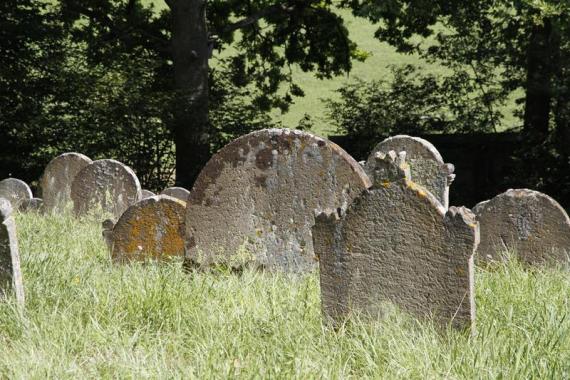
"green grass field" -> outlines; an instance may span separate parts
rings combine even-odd
[[[0,304],[0,377],[5,378],[300,378],[470,378],[568,378],[570,374],[570,322],[568,318],[570,277],[562,271],[525,271],[516,264],[497,268],[492,272],[477,270],[477,335],[451,331],[438,332],[426,322],[419,322],[396,312],[377,324],[351,319],[337,331],[322,322],[317,272],[303,277],[248,271],[240,275],[223,272],[189,274],[183,272],[179,262],[162,265],[112,265],[105,249],[98,222],[78,222],[68,217],[55,216],[41,217],[32,214],[17,216],[26,299],[26,310],[20,314],[12,302]]]

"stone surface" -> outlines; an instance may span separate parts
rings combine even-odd
[[[39,198],[31,198],[33,199],[26,200],[22,202],[21,203],[19,209],[22,212],[27,212],[31,211],[40,212],[44,210],[44,204],[43,199]]]
[[[9,201],[14,210],[17,210],[22,202],[33,198],[32,192],[29,186],[24,181],[14,178],[8,178],[0,181],[0,197],[5,199]]]
[[[176,198],[185,202],[187,202],[190,193],[187,189],[180,187],[170,187],[165,189],[160,193],[163,195],[167,195]]]
[[[24,302],[24,293],[22,275],[20,267],[19,249],[17,239],[16,226],[12,212],[12,207],[9,201],[0,197],[0,291],[0,297],[3,298],[12,294],[15,294],[17,302],[22,306]]]
[[[366,170],[369,174],[370,169],[375,165],[374,158],[376,153],[381,152],[386,153],[392,150],[396,152],[406,151],[406,161],[410,167],[411,180],[428,190],[435,196],[446,210],[449,206],[449,188],[455,177],[453,164],[445,164],[440,154],[434,146],[429,142],[421,138],[402,135],[398,135],[387,139],[379,143],[370,154],[366,164]]]
[[[113,260],[117,262],[137,261],[144,261],[150,259],[165,259],[171,257],[184,255],[184,223],[186,207],[186,203],[176,198],[165,195],[160,195],[145,199],[129,207],[113,227],[111,223],[104,226],[104,234],[111,226],[112,232],[108,238]]]
[[[148,190],[144,189],[141,191],[142,197],[142,199],[145,199],[156,195],[156,194]]]
[[[475,206],[473,210],[476,215],[481,227],[481,240],[476,257],[479,261],[503,260],[505,251],[516,254],[524,262],[531,265],[554,264],[570,264],[570,219],[562,207],[553,199],[547,195],[539,192],[527,189],[511,189],[488,201],[482,202]]]
[[[256,264],[272,270],[305,271],[316,267],[311,231],[311,227],[314,223],[313,209],[344,208],[363,190],[370,186],[370,181],[361,166],[336,144],[308,133],[283,129],[269,129],[251,133],[233,141],[214,155],[201,172],[191,192],[188,202],[186,218],[186,263],[207,263],[222,258],[230,258],[240,252],[247,252],[253,256]]]
[[[103,214],[111,214],[114,218],[118,219],[127,208],[141,199],[141,189],[139,181],[135,173],[127,166],[117,161],[108,159],[98,160],[84,167],[76,176],[72,184],[71,193],[71,197],[73,201],[75,215],[80,216],[90,213]]]
[[[427,190],[409,180],[404,154],[376,154],[374,171],[378,176],[374,178],[374,185],[354,200],[345,213],[340,214],[334,209],[317,215],[313,233],[315,251],[319,257],[323,313],[334,320],[341,320],[349,314],[355,312],[379,318],[393,306],[420,318],[433,317],[436,322],[443,325],[450,323],[456,327],[467,327],[474,321],[475,309],[474,300],[473,255],[478,243],[479,232],[475,217],[468,209],[451,207],[447,212],[435,197]]]
[[[46,167],[40,181],[40,185],[42,192],[42,197],[44,201],[44,208],[47,212],[62,211],[66,208],[72,208],[71,188],[74,178],[83,168],[92,163],[91,158],[79,153],[72,152],[65,153],[53,159]]]

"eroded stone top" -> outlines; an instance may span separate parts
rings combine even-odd
[[[19,179],[13,178],[8,178],[0,181],[0,197],[4,198],[9,201],[14,209],[18,209],[20,205],[23,201],[29,200],[33,198],[32,192],[29,186],[23,181]]]
[[[187,201],[190,194],[190,192],[186,189],[182,187],[171,187],[164,189],[161,193],[161,194],[166,195],[173,197],[174,197],[185,202]]]

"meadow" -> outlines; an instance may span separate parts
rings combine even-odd
[[[111,262],[101,237],[100,223],[92,220],[78,221],[68,216],[40,216],[32,213],[17,216],[20,251],[26,295],[26,308],[20,312],[12,299],[0,305],[0,378],[388,378],[568,378],[570,374],[570,322],[568,318],[570,278],[564,270],[527,270],[515,262],[476,272],[477,332],[441,331],[428,321],[418,321],[395,310],[379,322],[366,321],[354,316],[336,329],[321,319],[318,272],[302,276],[248,271],[237,274],[220,269],[209,272],[183,272],[181,263],[116,265]]]

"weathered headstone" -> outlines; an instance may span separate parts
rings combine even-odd
[[[142,199],[145,199],[156,195],[156,194],[148,190],[144,189],[141,191]]]
[[[511,189],[488,201],[482,202],[475,206],[473,210],[476,215],[481,227],[481,243],[478,248],[476,257],[478,261],[484,262],[491,261],[501,261],[505,256],[505,250],[515,254],[524,262],[531,265],[554,264],[570,264],[570,219],[562,207],[553,199],[547,195],[536,191],[525,189]]]
[[[455,177],[453,165],[444,163],[442,157],[435,147],[425,139],[403,135],[398,135],[387,139],[379,143],[373,150],[369,156],[366,165],[367,174],[375,164],[375,157],[376,153],[381,152],[386,153],[390,151],[400,152],[405,150],[406,154],[406,161],[410,167],[411,180],[420,185],[432,193],[446,210],[449,206],[449,188]]]
[[[303,272],[316,266],[311,233],[311,227],[314,222],[313,209],[344,208],[364,189],[370,186],[370,181],[361,166],[336,144],[308,133],[283,129],[268,129],[254,132],[233,141],[214,155],[201,172],[195,183],[188,200],[186,219],[186,262],[207,263],[233,257],[239,252],[246,252],[248,256],[253,256],[253,263],[269,268]]]
[[[19,209],[22,212],[27,212],[32,211],[39,212],[44,210],[43,206],[44,204],[43,199],[39,198],[31,198],[31,199],[21,202]]]
[[[109,225],[105,226],[104,236],[108,239],[113,260],[117,262],[138,261],[144,261],[150,259],[164,259],[177,256],[182,257],[184,253],[184,223],[186,207],[186,203],[176,198],[164,195],[160,195],[145,199],[129,207],[113,227],[110,235],[106,234],[109,230]]]
[[[86,166],[76,175],[71,188],[71,197],[73,201],[75,214],[79,216],[93,212],[100,213],[111,213],[115,218],[119,218],[128,207],[141,199],[141,189],[139,181],[135,173],[127,166],[117,161],[109,159],[98,160]]]
[[[170,187],[165,189],[160,193],[163,195],[167,195],[176,198],[185,202],[187,202],[190,193],[187,189],[180,187]]]
[[[44,208],[47,212],[62,211],[67,207],[71,207],[72,203],[71,194],[71,188],[74,178],[83,168],[92,163],[91,158],[79,153],[72,152],[65,153],[53,159],[46,167],[41,178],[40,184],[42,192],[42,197],[44,201]]]
[[[346,212],[339,215],[338,211],[333,209],[318,215],[313,229],[314,247],[319,258],[323,312],[326,316],[339,320],[354,312],[380,317],[393,305],[418,317],[433,317],[436,322],[461,327],[470,325],[474,319],[475,309],[473,296],[474,286],[473,255],[478,243],[479,230],[474,216],[468,209],[451,207],[447,213],[438,200],[427,190],[409,180],[403,153],[398,156],[392,151],[387,154],[378,154],[373,172],[377,174],[372,188],[361,193],[348,208]]]
[[[8,178],[0,181],[0,197],[4,198],[9,201],[14,210],[17,210],[22,202],[33,198],[32,192],[30,188],[24,181],[14,178]]]
[[[13,209],[9,201],[0,197],[0,216],[1,220],[0,229],[0,298],[4,298],[11,294],[15,294],[17,302],[22,306],[24,302],[24,293],[22,276],[20,266],[19,250],[15,222],[12,213]]]

